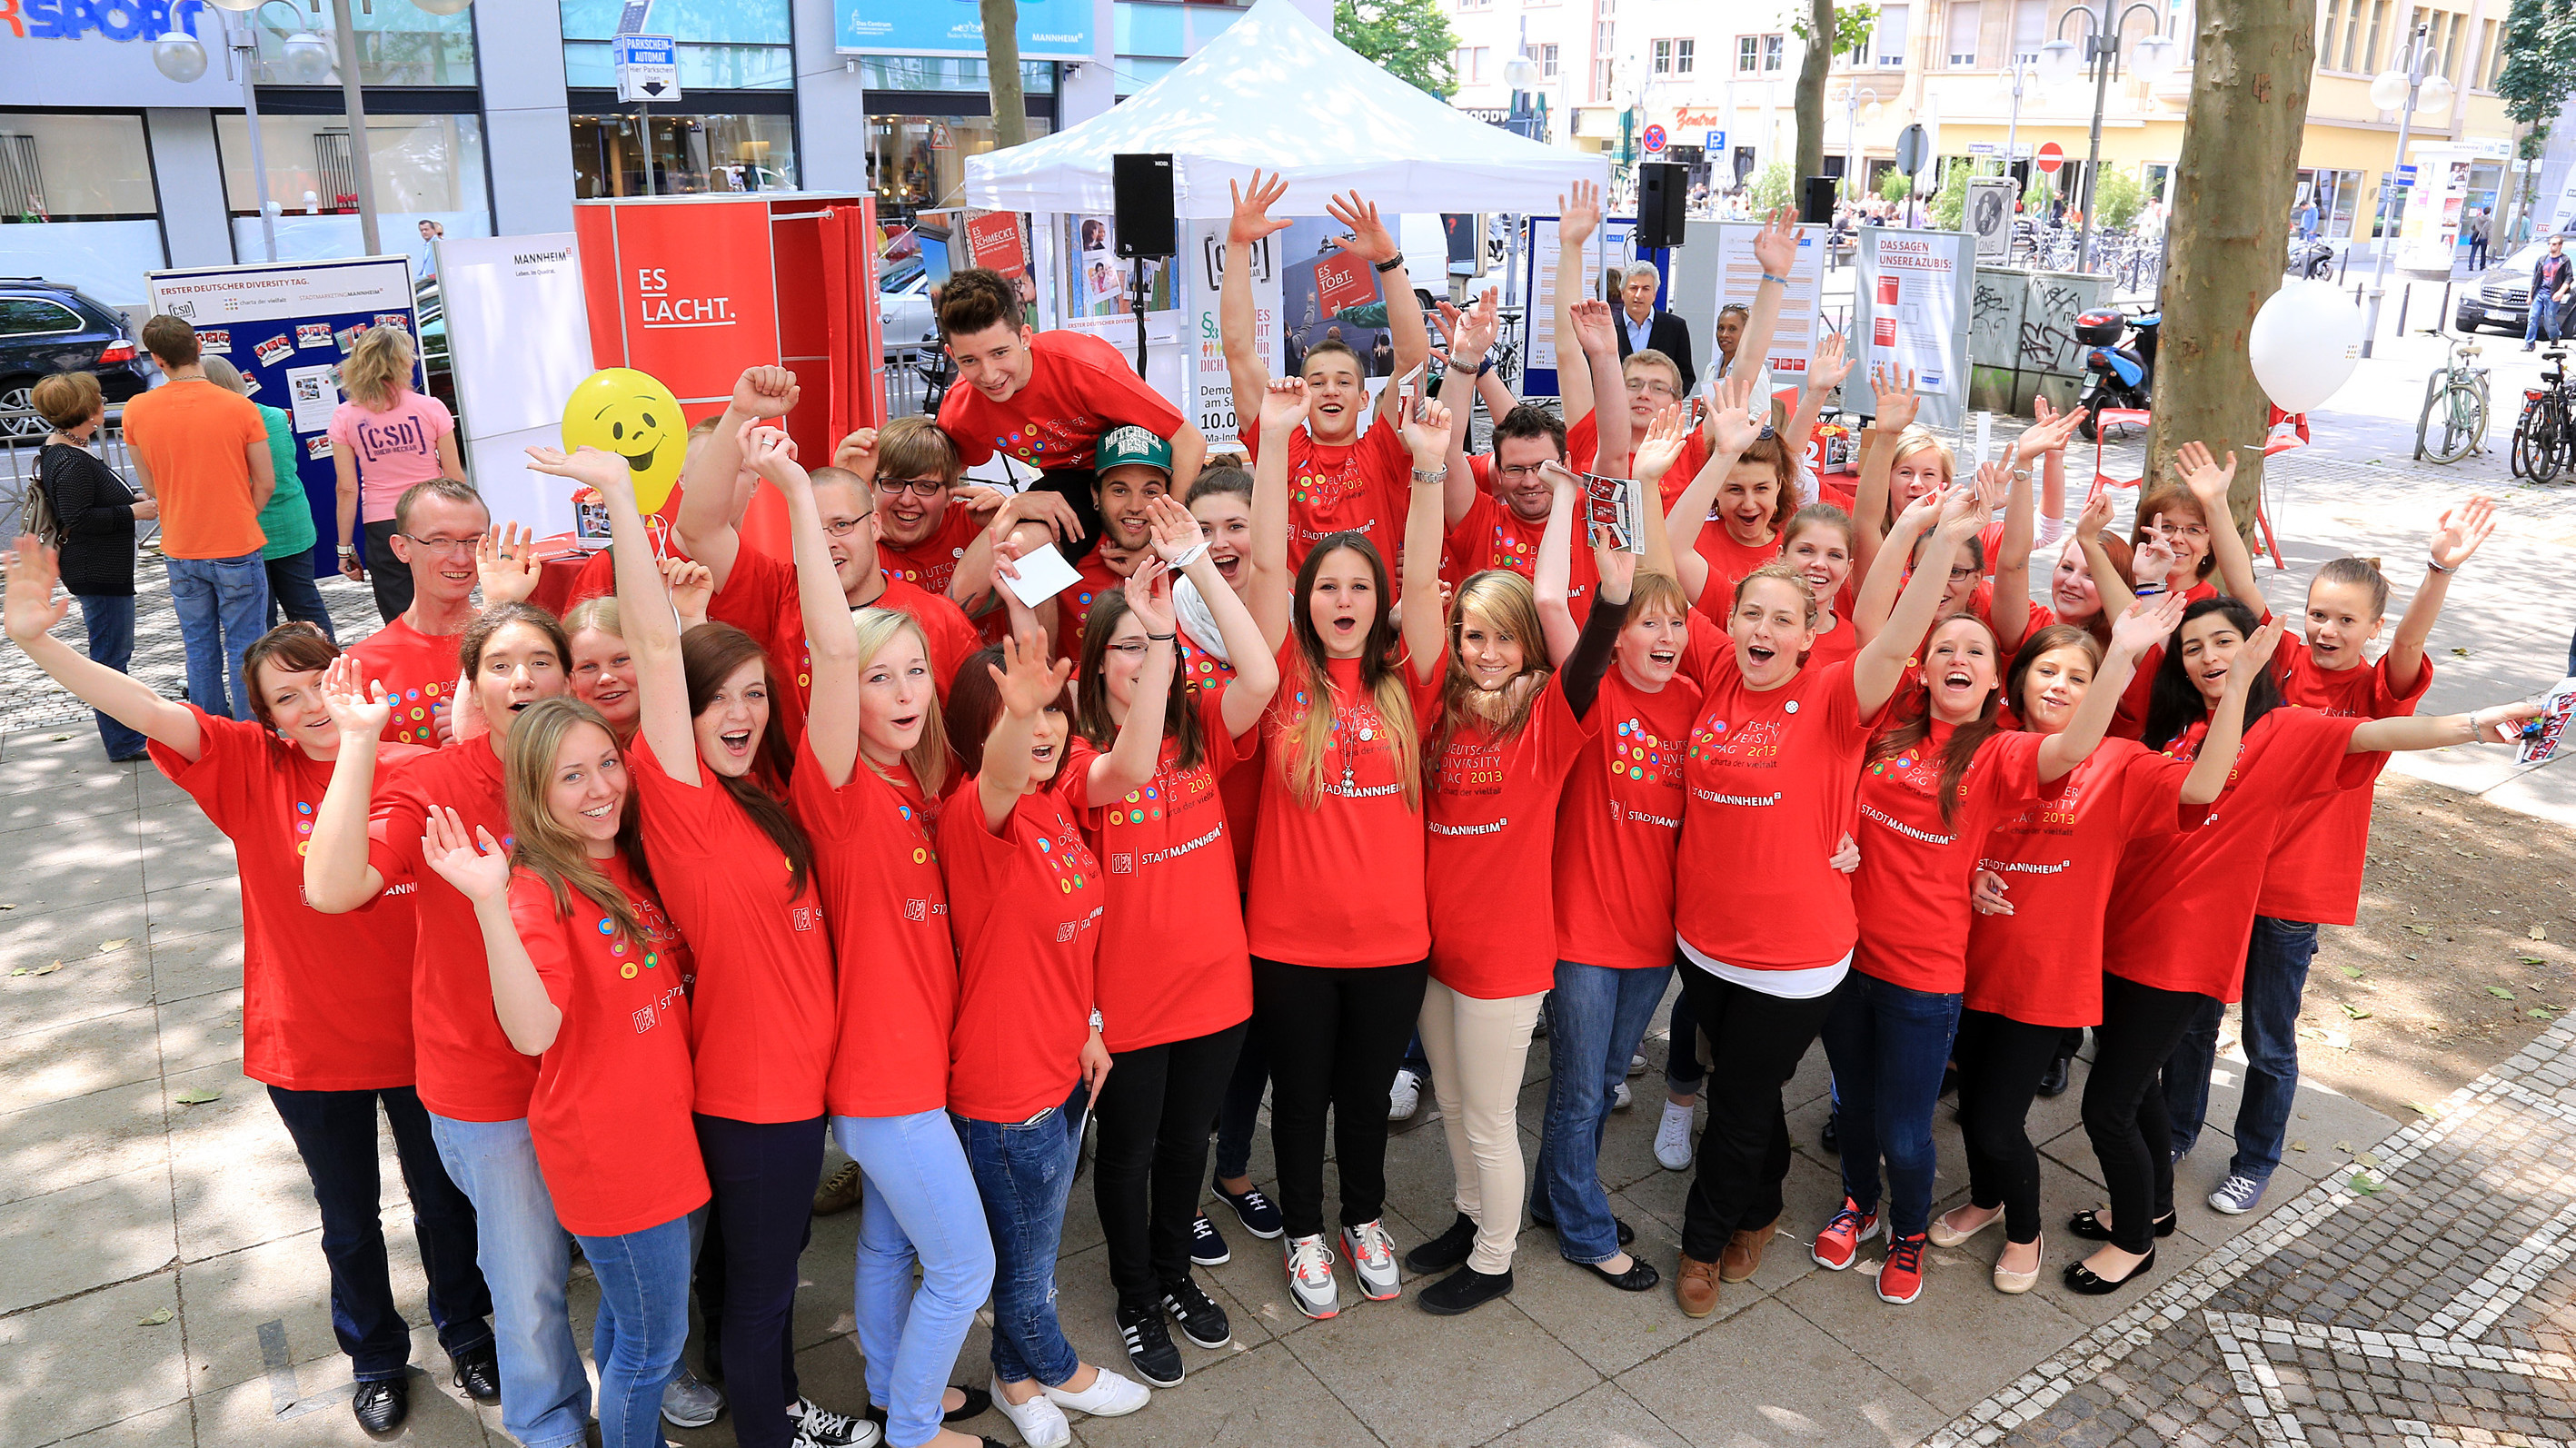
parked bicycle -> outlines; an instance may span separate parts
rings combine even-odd
[[[2463,337],[2445,335],[2439,326],[2423,330],[2429,335],[2446,336],[2448,349],[2445,363],[2428,377],[2425,399],[2418,421],[2415,457],[2448,464],[2482,451],[2489,412],[2489,368],[2474,365],[2482,350],[2478,344]]]
[[[2527,388],[2511,445],[2510,464],[2512,475],[2545,484],[2576,461],[2576,420],[2571,420],[2564,362],[2567,349],[2554,345],[2541,353],[2544,368],[2540,387]]]

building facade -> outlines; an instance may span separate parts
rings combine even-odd
[[[352,8],[381,247],[424,255],[429,227],[464,236],[569,230],[576,198],[774,189],[875,193],[889,217],[958,202],[966,158],[994,144],[985,63],[974,57],[871,53],[865,35],[887,33],[878,16],[920,14],[915,0],[654,0],[644,31],[674,38],[682,98],[643,107],[618,104],[609,43],[630,0],[483,0],[449,16],[400,0],[364,0]],[[360,254],[354,163],[327,0],[270,0],[244,18],[194,0],[0,0],[0,273],[65,281],[117,306],[140,303],[148,270],[266,259],[258,199],[264,177],[281,259]],[[1096,115],[1170,69],[1243,12],[1227,0],[1050,0],[1092,50],[1087,58],[1023,60],[1024,102],[1032,137]],[[205,73],[182,83],[154,64],[155,38],[174,29],[200,38]],[[227,38],[247,20],[260,121],[254,146],[238,70],[228,74]],[[1328,0],[1300,0],[1301,7],[1329,15]]]

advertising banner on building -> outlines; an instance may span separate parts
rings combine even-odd
[[[481,490],[496,522],[518,521],[544,537],[572,530],[575,521],[568,491],[560,480],[527,471],[525,448],[559,445],[565,399],[594,370],[580,261],[573,232],[440,241],[436,266],[442,283],[449,353],[456,383],[461,444],[469,475]]]
[[[316,577],[334,572],[337,543],[337,478],[326,428],[342,397],[337,380],[338,364],[372,326],[396,326],[418,338],[411,260],[405,256],[154,271],[148,277],[151,311],[185,319],[197,329],[202,354],[226,356],[242,374],[253,401],[287,411],[295,438],[296,471],[317,524]],[[426,376],[415,366],[414,387],[426,387]]]
[[[983,57],[986,53],[980,7],[975,0],[833,0],[836,51],[847,54]],[[1019,0],[1017,35],[1022,60],[1090,60],[1094,58],[1093,0]]]

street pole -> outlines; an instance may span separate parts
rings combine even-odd
[[[381,255],[371,162],[366,132],[367,122],[353,22],[349,0],[333,0],[334,28],[359,206],[365,256]]]
[[[2107,87],[2118,46],[2113,9],[2116,0],[2102,0],[2101,25],[2095,37],[2094,61],[2096,84],[2096,98],[2090,125],[2090,137],[2080,212],[2078,271],[2090,272],[2090,244],[2095,218],[2094,194],[2100,154],[2103,121],[2107,102]]]
[[[2017,131],[2018,113],[2023,97],[2024,69],[2017,55],[2010,72],[2012,78],[2010,110],[2008,116],[2007,142],[2003,160],[2003,174],[2008,178],[2013,175],[2012,165],[2017,153]],[[2014,210],[2019,211],[2019,192],[2017,188]]]
[[[2404,165],[2411,132],[2411,121],[2429,57],[2428,26],[2418,26],[2408,57],[2408,88],[2405,106],[2401,112],[2395,155],[2390,174],[2391,185],[2383,186],[2379,200],[2380,236],[2374,238],[2374,261],[2372,283],[2368,298],[2362,357],[2372,357],[2382,303],[2389,251],[2394,238],[2386,234],[2393,229],[2384,221],[2388,213],[2388,192],[2393,189],[2399,193],[2398,218],[2401,225],[2407,188],[2394,185],[2402,177],[2397,168]],[[2539,299],[2536,295],[2529,304],[2537,308]]]
[[[245,17],[238,30],[228,15],[225,24],[226,44],[240,64],[244,105],[255,190],[266,260],[272,263],[277,260],[275,232],[265,167],[261,116],[258,103],[254,73],[257,59],[257,41],[254,23]]]

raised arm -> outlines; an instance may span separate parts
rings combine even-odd
[[[2265,606],[2248,549],[2229,506],[2229,492],[2238,462],[2232,449],[2223,468],[2216,464],[2206,446],[2197,441],[2183,444],[2176,457],[2184,472],[2188,489],[2200,503],[2210,534],[2210,546],[2225,593],[2262,611]]]
[[[2401,696],[2412,692],[2420,675],[2429,634],[2443,607],[2452,574],[2467,561],[2494,530],[2493,500],[2479,494],[2460,507],[2444,511],[2428,545],[2427,570],[2395,632],[2383,665],[2390,689]]]
[[[1877,637],[1861,647],[1854,664],[1854,681],[1863,717],[1874,716],[1894,694],[1904,678],[1907,661],[1930,628],[1940,598],[1947,585],[1949,570],[1965,545],[1981,531],[1987,517],[1978,494],[1972,487],[1956,487],[1944,494],[1938,529],[1926,544],[1887,624]]]
[[[1570,309],[1587,295],[1588,266],[1584,247],[1601,221],[1600,186],[1594,182],[1578,181],[1559,199],[1558,254],[1551,325],[1563,419],[1570,428],[1595,411],[1595,386],[1587,368],[1576,364],[1580,350],[1570,318]]]
[[[1570,609],[1571,554],[1576,512],[1584,501],[1581,481],[1560,465],[1549,464],[1545,471],[1553,484],[1551,508],[1534,563],[1533,592],[1550,663],[1561,668],[1574,648],[1579,631]]]
[[[1639,510],[1643,547],[1638,559],[1638,571],[1660,573],[1674,577],[1675,558],[1661,492],[1662,481],[1687,445],[1692,429],[1688,403],[1672,403],[1657,411],[1635,453],[1635,466],[1641,494]]]
[[[2112,517],[2113,508],[2107,493],[2097,493],[2087,500],[2074,525],[2078,545],[2085,557],[2087,569],[2095,581],[2103,612],[2115,618],[2140,596],[2110,557],[2101,540],[2101,532]],[[2170,551],[2159,537],[2150,537],[2159,556],[2169,561]],[[2157,571],[2152,592],[2163,593],[2164,572]]]
[[[987,830],[999,835],[1032,778],[1031,747],[1038,715],[1056,700],[1073,667],[1071,659],[1051,661],[1046,635],[1024,620],[1004,642],[1004,666],[986,665],[1000,691],[1001,709],[986,742],[977,792]]]
[[[2042,783],[2057,780],[2073,770],[2100,744],[2115,716],[2122,695],[2133,675],[2136,660],[2149,648],[2160,645],[2180,623],[2184,605],[2179,595],[2168,595],[2152,603],[2136,603],[2112,625],[2112,642],[2085,696],[2064,730],[2043,740],[2038,756],[2038,773]]]
[[[1674,567],[1687,595],[1696,600],[1706,588],[1707,566],[1695,547],[1717,493],[1743,452],[1759,439],[1761,425],[1753,420],[1750,410],[1755,383],[1749,378],[1731,375],[1720,384],[1706,423],[1707,455],[1698,473],[1672,504],[1665,523]]]
[[[1110,750],[1092,759],[1086,780],[1086,803],[1102,808],[1149,784],[1157,770],[1162,744],[1166,710],[1176,670],[1177,623],[1170,595],[1171,574],[1159,558],[1144,559],[1122,585],[1131,612],[1145,625],[1144,657],[1124,720],[1119,726]]]
[[[2285,621],[2277,618],[2260,626],[2239,648],[2217,706],[2211,711],[2199,752],[2180,789],[2180,802],[2196,806],[2211,804],[2219,798],[2233,774],[2242,742],[2245,708],[2252,682],[2265,671],[2280,639]]]
[[[1623,472],[1633,446],[1631,415],[1626,402],[1626,383],[1616,348],[1617,336],[1609,305],[1594,298],[1576,302],[1568,311],[1596,397],[1602,401],[1595,414],[1596,428],[1595,470],[1609,475]]]
[[[1234,206],[1220,286],[1220,342],[1231,385],[1238,421],[1247,423],[1257,415],[1271,373],[1256,346],[1256,315],[1250,276],[1253,246],[1291,224],[1288,220],[1270,218],[1267,210],[1284,195],[1288,183],[1275,172],[1267,178],[1256,168],[1248,183],[1228,182]]]
[[[794,373],[782,366],[753,366],[740,374],[723,415],[681,477],[682,498],[674,529],[680,549],[708,567],[720,591],[726,585],[740,545],[734,521],[734,481],[741,467],[741,429],[746,422],[782,416],[791,411],[801,394]]]
[[[1874,395],[1872,423],[1864,432],[1862,461],[1854,499],[1854,568],[1865,578],[1888,526],[1890,484],[1896,440],[1912,422],[1920,406],[1912,374],[1900,369],[1872,368],[1871,383]]]
[[[355,661],[343,654],[326,673],[321,696],[335,727],[338,745],[331,776],[317,811],[303,866],[305,902],[322,914],[338,914],[358,909],[381,893],[385,881],[370,862],[369,828],[380,737],[390,718],[392,704],[378,684],[359,678]]]
[[[15,541],[15,561],[7,572],[5,600],[0,606],[7,634],[35,664],[85,704],[173,750],[192,763],[199,759],[204,743],[194,714],[186,706],[163,699],[129,675],[95,662],[49,633],[67,618],[73,600],[67,595],[57,601],[52,594],[59,577],[57,551],[43,546],[34,535],[21,535]]]
[[[1766,364],[1785,294],[1788,275],[1795,262],[1798,238],[1793,208],[1783,206],[1765,217],[1752,245],[1762,273],[1729,376],[1750,381],[1758,379]],[[1771,415],[1767,398],[1761,411],[1766,420]]]
[[[1461,313],[1444,303],[1444,315],[1451,319],[1447,365],[1438,398],[1456,419],[1469,419],[1481,380],[1476,371],[1490,350],[1496,331],[1497,290],[1488,288],[1473,309]],[[1445,524],[1455,526],[1475,504],[1476,484],[1466,456],[1471,427],[1454,426],[1443,495]],[[1492,414],[1498,422],[1503,413]]]
[[[1833,332],[1819,343],[1809,365],[1806,381],[1801,389],[1797,406],[1789,420],[1783,438],[1793,457],[1803,460],[1826,400],[1848,375],[1851,365],[1846,358],[1841,333]],[[1820,501],[1820,494],[1802,499],[1802,503]]]
[[[2001,657],[2008,659],[2020,644],[2028,628],[2031,556],[2033,543],[2034,489],[2030,471],[2017,448],[2007,479],[2003,529],[1995,556],[1989,623],[1995,634]],[[1980,473],[1997,466],[1989,463]]]
[[[1257,723],[1278,688],[1279,678],[1275,650],[1268,646],[1250,611],[1214,567],[1197,521],[1175,497],[1158,494],[1146,500],[1153,549],[1163,563],[1192,584],[1215,621],[1236,675],[1223,693],[1221,712],[1229,736],[1241,736]]]
[[[2033,403],[2036,421],[2015,440],[2013,451],[2016,466],[2039,468],[2039,486],[2034,550],[2046,552],[2062,540],[2066,527],[2064,453],[2081,415],[2077,410],[2057,411],[2045,396],[2034,396]]]
[[[1350,229],[1347,235],[1331,238],[1335,247],[1372,265],[1384,302],[1392,354],[1392,376],[1400,377],[1425,364],[1430,344],[1419,298],[1414,294],[1405,267],[1401,246],[1383,223],[1376,206],[1353,191],[1329,199],[1326,210],[1333,220]],[[1393,403],[1393,388],[1381,388],[1378,400],[1379,416],[1384,416]]]
[[[1638,556],[1610,545],[1607,539],[1594,539],[1592,544],[1600,581],[1592,609],[1561,668],[1559,681],[1573,716],[1579,721],[1587,718],[1597,698],[1599,686],[1611,663],[1618,635],[1627,620]]]
[[[795,460],[785,434],[746,426],[741,443],[747,467],[779,491],[786,505],[811,672],[805,727],[808,744],[829,783],[845,783],[857,764],[859,741],[858,686],[860,671],[856,625],[832,561],[808,474]],[[858,531],[871,532],[877,524],[863,517]]]
[[[432,810],[426,822],[422,848],[427,865],[471,901],[483,939],[495,1016],[514,1049],[525,1055],[541,1055],[553,1046],[561,1028],[562,1014],[549,995],[519,934],[508,903],[511,869],[508,854],[486,829],[477,826],[470,841],[457,812],[443,807]]]
[[[2518,742],[2523,723],[2541,716],[2543,704],[2525,700],[2447,716],[2400,716],[2366,721],[2355,729],[2347,754],[2417,751],[2460,744]]]
[[[1448,451],[1452,420],[1448,409],[1437,401],[1427,404],[1420,417],[1403,419],[1402,432],[1413,459],[1412,487],[1401,558],[1404,597],[1408,606],[1401,609],[1401,632],[1417,681],[1428,684],[1441,678],[1447,666],[1445,644],[1446,624],[1440,604],[1440,559],[1445,530],[1441,526],[1441,464]]]
[[[621,633],[630,655],[638,691],[639,730],[666,776],[683,784],[697,785],[701,777],[676,617],[635,498],[630,470],[618,455],[587,446],[569,456],[553,448],[527,448],[530,470],[571,479],[599,491],[610,516]]]
[[[1885,629],[1906,581],[1908,566],[1917,540],[1937,524],[1943,494],[1928,493],[1908,506],[1900,515],[1893,530],[1876,553],[1853,604],[1852,619],[1856,638],[1865,644]]]
[[[1311,405],[1304,379],[1293,377],[1270,382],[1261,394],[1257,415],[1262,442],[1255,463],[1250,518],[1252,577],[1244,594],[1252,616],[1260,627],[1266,652],[1275,659],[1289,632],[1295,576],[1290,566],[1290,515],[1288,493],[1289,441],[1296,428],[1304,423]]]

